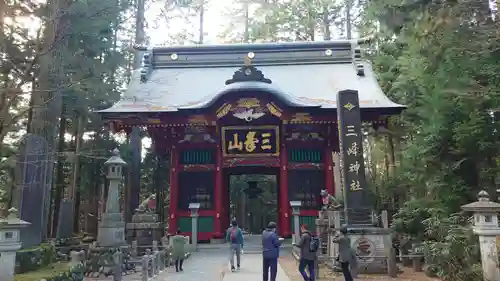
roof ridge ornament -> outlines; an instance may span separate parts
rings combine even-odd
[[[149,52],[147,52],[143,54],[142,62],[142,66],[140,72],[140,80],[142,83],[146,83],[152,70],[151,57],[151,53]]]
[[[269,84],[272,84],[272,80],[266,78],[262,72],[252,65],[252,60],[255,56],[254,52],[249,52],[247,56],[245,56],[244,61],[244,66],[242,67],[234,73],[231,79],[226,80],[225,84],[227,85],[239,82],[261,82]]]
[[[361,54],[361,49],[358,45],[352,47],[354,48],[353,52],[353,63],[356,69],[356,72],[358,76],[365,76],[364,66],[362,61]]]

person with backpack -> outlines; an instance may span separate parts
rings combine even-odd
[[[279,255],[279,250],[283,240],[283,238],[278,238],[276,231],[276,223],[270,222],[265,230],[263,231],[262,236],[263,260],[263,281],[272,281],[276,281],[278,261]],[[271,279],[269,280],[269,270]]]
[[[348,235],[348,230],[346,226],[343,226],[337,234],[333,239],[332,242],[339,244],[339,254],[336,260],[340,263],[344,277],[345,281],[354,281],[352,271],[356,272],[357,268],[357,261],[356,252],[352,249],[351,245],[351,241]]]
[[[306,224],[301,224],[301,237],[299,243],[293,244],[300,249],[299,271],[303,277],[304,281],[315,281],[315,264],[317,257],[317,252],[319,248],[319,237],[314,236],[310,233]],[[305,270],[306,266],[309,272],[309,277]]]
[[[226,241],[228,241],[230,246],[230,254],[229,259],[231,267],[231,271],[233,272],[235,271],[234,260],[234,255],[236,255],[237,267],[238,271],[240,269],[241,261],[241,252],[243,248],[243,235],[242,231],[238,226],[237,220],[233,220],[231,224],[232,224],[232,226],[228,228],[228,229],[226,233]]]
[[[187,242],[188,241],[185,236],[181,235],[181,233],[180,229],[178,229],[176,234],[172,239],[172,257],[175,261],[175,264],[176,272],[182,272],[183,270],[183,264],[186,252],[186,248]]]

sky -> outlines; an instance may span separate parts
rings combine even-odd
[[[223,15],[228,6],[233,5],[234,0],[211,0],[205,10],[204,30],[205,35],[204,38],[205,44],[214,44],[219,43],[216,36],[223,30],[223,26],[230,22],[230,18]],[[159,21],[147,27],[146,33],[150,38],[152,47],[163,44],[165,40],[165,34],[172,34],[181,31],[183,27],[188,27],[196,36],[198,39],[198,17],[189,19],[192,23],[187,25],[185,20],[181,19],[172,20],[168,26],[165,21]],[[164,2],[154,2],[146,9],[146,18],[151,22],[161,14],[161,12],[164,8]]]

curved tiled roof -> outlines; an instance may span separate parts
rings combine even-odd
[[[134,72],[131,82],[122,99],[102,113],[111,112],[115,113],[126,112],[168,112],[201,108],[209,106],[219,99],[234,92],[245,91],[262,91],[274,95],[286,104],[295,107],[336,108],[336,96],[338,91],[349,89],[358,91],[361,108],[379,108],[404,109],[402,105],[392,102],[382,91],[369,64],[360,60],[359,54],[349,41],[327,41],[279,44],[251,44],[158,48],[149,50],[145,56],[142,69]],[[241,67],[249,52],[253,53],[252,65],[270,82],[247,81],[225,84]]]

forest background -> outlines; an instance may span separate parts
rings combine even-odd
[[[401,246],[423,242],[429,274],[438,275],[444,280],[476,280],[480,273],[477,239],[472,234],[467,218],[460,211],[460,205],[473,201],[480,190],[486,190],[496,201],[500,167],[498,130],[500,125],[493,112],[500,107],[500,30],[495,5],[484,0],[366,0],[338,2],[323,0],[239,0],[218,2],[214,0],[50,0],[0,0],[0,182],[2,201],[10,205],[16,202],[15,172],[19,142],[26,133],[40,134],[48,139],[56,152],[52,193],[52,228],[56,229],[58,207],[61,199],[69,193],[75,192],[78,214],[97,208],[103,183],[102,165],[119,143],[124,160],[129,161],[131,156],[124,137],[112,134],[94,111],[106,108],[118,100],[125,88],[137,63],[132,46],[136,44],[199,44],[219,42],[263,42],[327,40],[358,37],[372,37],[371,43],[363,46],[365,58],[372,62],[381,86],[391,99],[409,107],[402,115],[392,118],[388,129],[367,132],[365,143],[367,168],[377,208],[394,212],[392,224],[398,233]],[[145,132],[143,142],[142,179],[151,178],[156,159],[149,147]],[[74,230],[85,231],[95,228],[82,217]],[[152,192],[152,183],[144,179],[141,183],[144,194]],[[206,22],[219,17],[229,21]]]

